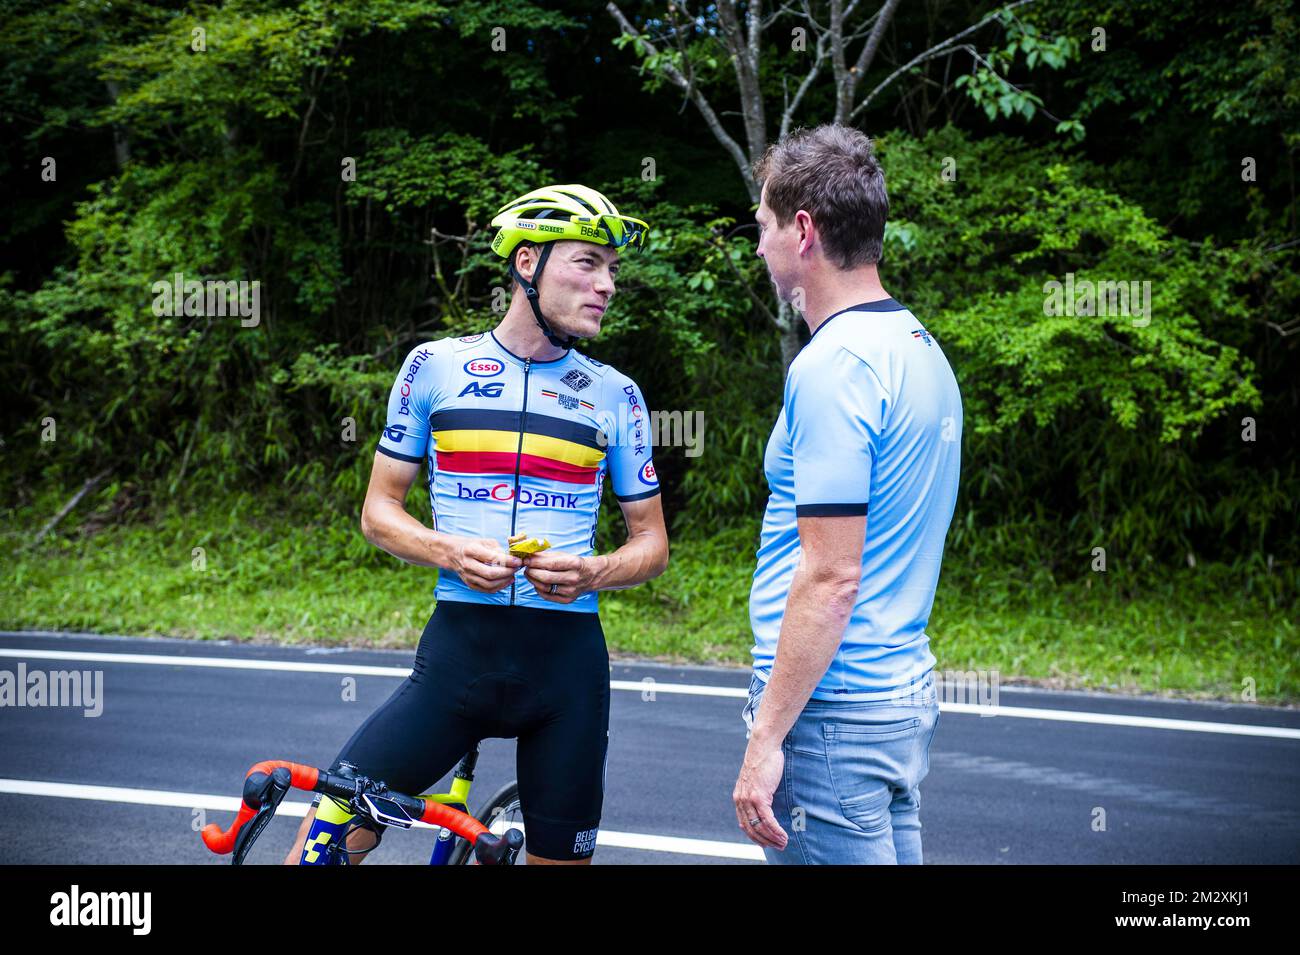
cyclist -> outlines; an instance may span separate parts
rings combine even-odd
[[[623,214],[601,193],[580,185],[553,185],[527,193],[499,209],[492,249],[506,260],[515,286],[507,314],[492,332],[420,344],[407,355],[390,394],[386,429],[380,437],[360,523],[367,540],[407,563],[439,568],[435,608],[422,635],[411,675],[344,745],[337,759],[401,792],[423,793],[484,737],[517,738],[517,773],[529,864],[590,863],[601,813],[608,746],[609,662],[597,609],[597,591],[632,587],[662,573],[668,564],[668,544],[645,404],[635,381],[573,348],[578,341],[596,336],[615,287],[620,249],[644,245],[647,225]],[[309,812],[285,864],[323,861],[321,845],[350,815],[330,799],[320,813]],[[625,518],[628,540],[611,554],[594,555],[599,504],[606,472]],[[433,525],[430,529],[404,511],[405,496],[426,461]],[[510,555],[506,539],[518,534],[550,541],[550,548],[523,558]],[[370,849],[379,835],[353,830],[348,847]]]

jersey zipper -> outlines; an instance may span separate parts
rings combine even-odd
[[[520,490],[520,472],[522,460],[522,447],[526,430],[526,421],[528,398],[528,384],[531,362],[531,357],[525,359],[525,370],[519,439],[517,449],[516,467],[514,478],[514,493],[512,503],[512,513],[510,531],[510,536],[517,534],[516,521]],[[517,580],[512,577],[510,605],[515,605]]]

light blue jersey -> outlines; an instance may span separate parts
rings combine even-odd
[[[785,384],[783,407],[767,444],[764,467],[770,490],[750,598],[755,674],[765,683],[770,678],[788,595],[801,553],[797,522],[799,516],[867,515],[859,592],[839,648],[811,697],[818,700],[867,701],[906,695],[922,683],[935,664],[926,630],[937,584],[944,545],[958,490],[963,409],[956,379],[938,343],[912,313],[891,298],[852,307],[827,318],[791,365]]]
[[[654,468],[649,416],[637,384],[613,368],[571,349],[550,362],[518,357],[490,333],[429,342],[416,347],[407,356],[390,392],[386,427],[376,450],[401,461],[426,464],[434,530],[454,535],[495,539],[504,548],[516,532],[547,539],[555,551],[583,557],[594,553],[599,507],[606,474],[620,503],[645,500],[661,493]],[[451,569],[440,570],[436,595],[441,600],[596,613],[598,596],[591,591],[564,605],[543,599],[519,570],[510,588],[490,595],[470,589]]]

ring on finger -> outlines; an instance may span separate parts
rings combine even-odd
[[[557,583],[551,583],[549,590],[549,594],[553,595],[556,594],[558,585]]]

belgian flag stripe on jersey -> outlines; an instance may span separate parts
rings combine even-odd
[[[510,450],[515,449],[523,418],[522,412],[457,408],[438,412],[430,416],[430,432],[460,431],[505,432],[513,434],[516,445],[511,445]],[[529,435],[544,436],[578,444],[603,452],[606,444],[600,429],[584,423],[529,411],[527,418]]]
[[[448,473],[502,475],[509,476],[514,475],[517,463],[520,475],[573,484],[593,484],[598,471],[597,467],[584,467],[545,457],[525,453],[480,451],[445,452],[439,449],[436,457],[438,470]]]
[[[521,449],[518,433],[499,431],[452,430],[434,432],[433,436],[440,458],[444,453],[481,452],[515,454],[518,450],[525,454],[594,470],[605,458],[604,451],[588,447],[582,444],[549,436],[530,433],[524,435]]]

